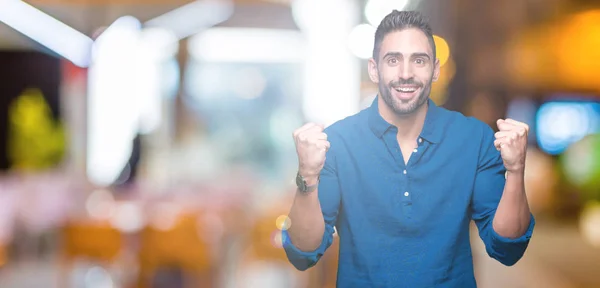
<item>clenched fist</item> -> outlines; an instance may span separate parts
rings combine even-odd
[[[495,147],[500,151],[504,164],[507,171],[516,172],[524,172],[527,144],[527,139],[529,131],[528,125],[521,122],[510,119],[498,119],[497,123],[499,131],[494,134],[496,139],[494,142]]]
[[[330,144],[327,140],[327,135],[323,132],[324,126],[313,123],[308,123],[294,131],[293,136],[298,156],[299,164],[299,172],[303,177],[311,179],[317,179],[320,172],[324,165],[326,153],[330,146]]]

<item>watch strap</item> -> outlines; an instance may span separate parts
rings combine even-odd
[[[311,192],[316,190],[319,184],[319,178],[321,177],[317,177],[317,181],[315,184],[311,185],[307,185],[307,184],[303,176],[298,172],[297,176],[295,177],[297,178],[296,183],[298,187],[298,188],[301,192],[306,193]]]

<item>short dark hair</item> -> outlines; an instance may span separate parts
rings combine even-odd
[[[381,45],[386,35],[393,32],[411,28],[416,28],[422,31],[427,37],[431,45],[434,59],[436,58],[436,49],[432,29],[429,23],[429,19],[421,13],[417,11],[402,11],[394,10],[384,18],[376,29],[373,53],[373,57],[376,62],[378,61]]]

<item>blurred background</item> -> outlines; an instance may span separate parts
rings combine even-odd
[[[493,1],[461,0],[100,0],[0,0],[0,287],[336,287],[337,240],[318,265],[307,272],[294,271],[281,249],[281,231],[293,224],[285,217],[291,205],[297,161],[291,132],[309,120],[328,125],[368,107],[378,90],[367,76],[367,61],[372,51],[375,26],[392,9],[419,10],[430,16],[442,69],[441,79],[434,84],[431,96],[437,104],[478,118],[495,128],[495,119],[509,117],[527,123],[531,128],[526,176],[527,194],[538,223],[526,255],[515,267],[504,267],[488,257],[474,229],[472,236],[477,281],[481,288],[512,287],[600,287],[600,121],[600,3],[596,0],[515,0]]]

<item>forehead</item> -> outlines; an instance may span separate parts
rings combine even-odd
[[[401,53],[405,56],[416,53],[425,53],[431,56],[433,56],[432,48],[425,33],[415,27],[392,32],[387,34],[382,41],[380,51],[380,57],[383,57],[386,53],[393,52]]]

